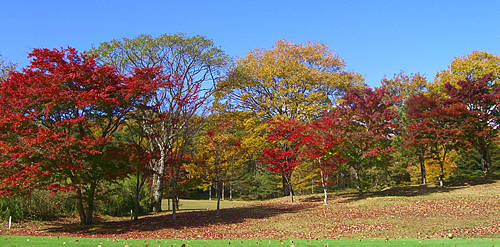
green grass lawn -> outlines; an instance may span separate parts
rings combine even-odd
[[[184,199],[180,199],[180,203],[179,208],[180,211],[201,210],[212,210],[216,209],[217,205],[217,201],[216,199],[208,200],[198,200]],[[244,201],[234,201],[226,200],[222,201],[221,199],[220,204],[220,208],[231,208],[248,204],[250,202]],[[167,211],[168,207],[168,199],[167,201],[166,199],[162,201],[162,209]]]
[[[48,237],[18,236],[0,236],[0,246],[13,247],[27,247],[31,246],[38,247],[52,246],[109,247],[146,247],[169,246],[266,246],[356,246],[473,246],[478,247],[485,246],[500,246],[500,239],[449,239],[445,238],[435,239],[361,239],[319,240],[164,240],[142,239],[93,238]]]

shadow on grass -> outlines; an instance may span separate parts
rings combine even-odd
[[[495,183],[496,181],[500,180],[500,174],[494,174],[496,175],[491,174],[493,175],[489,175],[486,177],[481,176],[471,177],[460,177],[458,176],[451,179],[451,181],[448,181],[447,185],[455,186],[459,186],[478,185]]]
[[[98,219],[96,224],[89,226],[84,226],[73,223],[53,222],[52,226],[44,230],[50,233],[88,234],[122,234],[130,232],[145,231],[152,231],[170,228],[171,229],[179,229],[203,227],[218,224],[231,224],[240,223],[248,219],[258,219],[270,217],[281,214],[294,212],[316,206],[313,204],[302,204],[288,204],[258,205],[246,207],[241,207],[221,209],[221,217],[215,216],[215,210],[203,211],[189,211],[191,212],[182,211],[177,213],[177,220],[173,222],[171,213],[156,215],[145,216],[136,221],[124,220],[103,222],[102,219]]]

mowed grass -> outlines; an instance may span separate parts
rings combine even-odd
[[[203,210],[215,210],[217,207],[217,199],[207,200],[199,200],[183,199],[179,199],[179,211]],[[232,208],[245,205],[249,203],[248,201],[226,200],[220,200],[220,208]],[[168,207],[168,200],[162,200],[162,209],[167,211]]]
[[[0,236],[0,247],[27,247],[31,246],[36,247],[69,246],[90,247],[140,247],[173,246],[185,247],[192,246],[281,246],[345,246],[441,246],[468,246],[485,247],[500,246],[500,239],[391,239],[351,239],[329,240],[325,239],[303,240],[175,240],[141,239],[91,238],[52,237],[14,236]]]
[[[429,238],[447,240],[449,235],[453,237],[452,241],[469,238],[495,239],[494,244],[500,237],[500,180],[472,186],[456,186],[441,188],[434,186],[416,186],[396,187],[379,192],[360,195],[352,191],[333,192],[329,194],[329,205],[323,206],[321,194],[297,196],[295,203],[290,203],[288,197],[252,202],[222,201],[220,218],[215,215],[216,200],[181,200],[181,209],[178,213],[176,221],[172,220],[171,212],[165,212],[160,214],[143,216],[137,221],[131,221],[127,218],[102,218],[93,226],[80,226],[76,217],[44,222],[27,222],[15,223],[12,229],[6,229],[6,224],[0,225],[0,235],[62,236],[79,237],[91,237],[113,239],[164,239],[187,240],[266,240],[315,239],[364,239],[360,241],[379,241],[388,239],[387,243],[393,243],[393,239],[409,239],[403,241],[425,241]]]

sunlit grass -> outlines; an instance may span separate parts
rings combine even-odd
[[[216,199],[208,200],[198,200],[184,199],[180,199],[180,201],[179,210],[183,211],[196,210],[213,210],[217,208],[217,201]],[[227,200],[221,200],[220,203],[220,208],[231,208],[244,205],[246,205],[250,202],[245,201]],[[166,211],[169,207],[168,206],[168,201],[169,200],[165,199],[162,202],[162,209]]]
[[[349,239],[331,240],[321,239],[307,240],[303,239],[295,240],[286,239],[280,240],[165,240],[143,239],[96,238],[81,238],[59,237],[43,237],[21,236],[0,236],[0,246],[11,247],[26,247],[30,246],[45,247],[59,246],[100,247],[140,247],[173,246],[183,247],[196,246],[465,246],[488,247],[500,245],[500,239],[449,239],[445,238],[437,239]]]

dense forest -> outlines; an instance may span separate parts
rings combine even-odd
[[[76,211],[82,224],[92,224],[96,214],[128,215],[132,209],[135,218],[145,213],[171,210],[175,220],[179,198],[195,198],[257,200],[286,196],[293,202],[294,195],[322,193],[326,205],[329,191],[351,189],[361,193],[382,190],[392,186],[434,183],[441,186],[487,179],[500,174],[499,118],[500,114],[500,56],[483,51],[475,51],[463,57],[457,57],[431,80],[420,74],[400,73],[376,83],[381,87],[371,88],[359,73],[345,70],[345,61],[324,44],[316,42],[298,44],[283,40],[277,41],[271,49],[254,49],[242,58],[232,58],[210,40],[202,36],[166,35],[155,37],[147,35],[105,42],[83,53],[72,48],[50,49],[35,49],[29,54],[30,64],[20,69],[3,56],[0,61],[0,216],[13,215],[15,219],[56,217]],[[162,208],[162,199],[169,199],[168,208]]]

